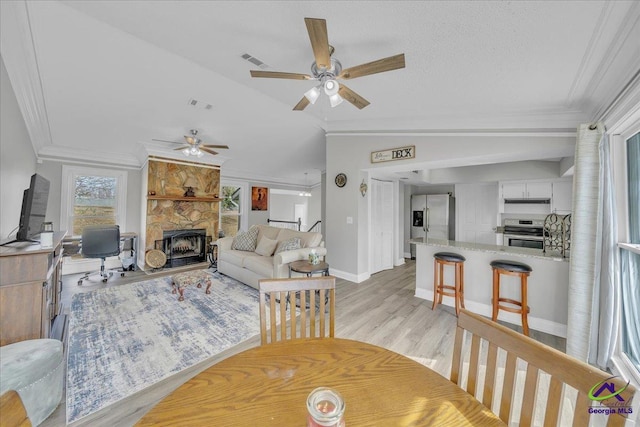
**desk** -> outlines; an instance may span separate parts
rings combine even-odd
[[[500,419],[468,393],[434,371],[404,356],[380,347],[357,341],[334,338],[289,340],[253,348],[228,358],[205,370],[171,393],[138,422],[138,426],[170,425],[175,426],[303,426],[306,422],[306,398],[315,387],[324,386],[330,387],[341,393],[346,403],[345,420],[347,427],[364,426],[505,426]]]
[[[48,338],[52,337],[51,329],[54,321],[60,310],[60,299],[62,287],[61,273],[62,257],[64,252],[62,242],[66,232],[62,231],[53,233],[53,247],[46,247],[28,242],[16,242],[10,245],[0,247],[0,346],[29,339]]]
[[[137,270],[137,245],[138,235],[134,232],[124,232],[120,234],[120,239],[122,246],[122,252],[129,252],[129,257],[123,258],[123,268],[133,271]],[[64,237],[63,244],[65,251],[65,256],[78,255],[82,245],[82,237],[78,235]],[[125,266],[124,261],[129,261],[132,263]],[[125,258],[129,258],[129,260],[125,260]]]

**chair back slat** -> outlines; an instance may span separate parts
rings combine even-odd
[[[315,339],[316,335],[316,321],[315,310],[310,310],[310,324],[309,328],[310,332],[310,337]],[[309,307],[315,307],[316,302],[315,301],[315,292],[310,292],[309,295]]]
[[[306,310],[300,310],[300,338],[307,338],[307,330],[306,326],[307,322]],[[300,307],[306,307],[307,301],[307,292],[300,292]],[[295,319],[295,316],[291,316],[292,319]]]
[[[477,372],[479,364],[480,342],[480,337],[474,335],[472,338],[471,350],[469,368],[467,387],[467,392],[475,396],[476,394],[476,381],[478,372]]]
[[[454,347],[453,363],[450,377],[451,381],[461,386],[466,383],[466,390],[478,398],[481,390],[483,404],[499,415],[503,422],[510,425],[518,422],[510,418],[519,411],[519,426],[538,424],[543,420],[534,420],[536,402],[546,403],[543,423],[545,427],[557,426],[560,421],[564,424],[578,426],[588,425],[591,415],[588,409],[592,406],[607,406],[614,410],[608,417],[607,426],[624,426],[626,413],[618,410],[621,406],[631,407],[636,389],[621,379],[512,330],[488,319],[461,309],[459,314]],[[594,402],[589,396],[597,384],[603,384],[606,393],[617,393],[619,397],[612,397],[606,400]],[[469,367],[466,378],[462,378],[465,371],[462,367],[467,351],[469,355]],[[516,389],[522,392],[522,398],[515,399]],[[480,361],[486,361],[486,369],[481,369]],[[569,396],[577,396],[574,402],[569,401]],[[471,340],[465,340],[465,334],[471,334]],[[501,356],[506,351],[506,361]],[[502,388],[499,383],[502,372]],[[526,372],[521,370],[526,364]]]
[[[460,386],[462,378],[460,374],[461,365],[461,361],[463,342],[465,333],[464,329],[458,326],[456,329],[456,333],[455,337],[453,358],[451,370],[450,380],[454,383]]]
[[[32,425],[29,419],[25,408],[19,394],[14,390],[8,390],[0,396],[0,425],[8,427],[31,427]]]
[[[495,382],[497,359],[497,353],[498,347],[493,343],[489,343],[487,358],[487,366],[484,384],[483,395],[483,404],[488,408],[492,409]]]
[[[514,384],[516,373],[517,357],[512,353],[508,352],[506,361],[500,408],[499,417],[508,425],[511,411],[511,407],[513,400]]]
[[[575,406],[575,412],[573,420],[573,427],[579,427],[588,426],[589,422],[589,417],[588,410],[589,406],[587,396],[585,392],[579,391]]]
[[[531,426],[534,414],[534,408],[538,378],[538,369],[532,365],[528,365],[527,370],[522,403],[519,426],[525,427],[529,427]]]
[[[282,340],[303,338],[330,337],[335,337],[335,277],[328,276],[320,277],[303,277],[276,279],[263,279],[259,281],[261,344]],[[267,299],[269,303],[267,312]],[[275,303],[276,298],[280,303]]]

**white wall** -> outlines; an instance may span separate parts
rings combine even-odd
[[[333,270],[349,280],[368,277],[368,207],[359,194],[358,188],[363,179],[368,179],[368,170],[374,177],[376,169],[388,169],[390,162],[371,164],[370,159],[371,151],[383,150],[410,145],[416,145],[416,159],[398,161],[409,169],[438,169],[504,161],[536,159],[543,152],[551,158],[573,156],[576,137],[551,135],[547,136],[462,134],[446,135],[361,134],[357,135],[327,133],[327,161],[326,215],[325,234],[328,253],[326,258]],[[342,172],[347,175],[347,184],[341,189],[334,184],[335,175]],[[347,217],[353,218],[353,224],[347,224]],[[398,230],[398,235],[404,235],[403,230]]]
[[[21,113],[3,61],[1,59],[0,82],[0,240],[9,237],[14,237],[18,227],[24,189],[29,187],[31,175],[36,172],[36,156],[24,121]],[[46,219],[50,220],[48,210]]]

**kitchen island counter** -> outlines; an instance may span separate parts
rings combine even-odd
[[[500,259],[526,263],[532,267],[532,272],[528,279],[529,328],[558,336],[566,337],[568,302],[569,260],[558,253],[546,253],[532,249],[454,241],[429,238],[425,240],[413,239],[408,242],[416,247],[416,296],[433,302],[433,286],[434,274],[433,255],[437,252],[452,252],[460,254],[466,258],[464,265],[464,290],[466,309],[490,318],[492,310],[491,302],[492,296],[492,270],[490,266],[491,261]],[[501,297],[520,299],[520,285],[518,277],[502,275],[501,280]],[[520,315],[506,312],[500,310],[499,319],[520,326]],[[454,284],[453,268],[445,268],[445,283]],[[444,297],[443,304],[453,307],[453,297]]]
[[[409,244],[432,246],[437,246],[443,248],[450,248],[451,251],[461,249],[491,253],[499,255],[506,255],[547,260],[552,261],[569,262],[568,256],[563,258],[559,252],[545,252],[535,249],[476,243],[427,238],[427,239],[418,238],[409,240]]]

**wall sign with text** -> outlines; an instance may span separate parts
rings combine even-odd
[[[415,158],[415,146],[405,146],[407,147],[402,147],[379,151],[371,152],[371,163],[383,162],[390,161],[400,160],[411,159]]]

